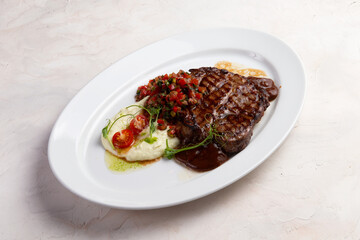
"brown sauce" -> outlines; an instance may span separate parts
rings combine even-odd
[[[216,168],[228,160],[230,158],[214,143],[207,144],[209,145],[199,147],[194,149],[181,152],[175,155],[176,160],[181,164],[193,170],[200,172],[208,171]]]
[[[254,84],[257,89],[259,89],[268,97],[269,101],[271,101],[275,99],[278,96],[279,90],[276,86],[273,80],[268,78],[263,78],[251,77],[246,78],[252,83]]]

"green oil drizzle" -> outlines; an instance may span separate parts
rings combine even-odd
[[[113,155],[107,151],[105,151],[105,162],[109,170],[116,172],[120,172],[131,171],[140,168],[145,167],[145,165],[138,162],[129,162],[125,160],[119,158]]]

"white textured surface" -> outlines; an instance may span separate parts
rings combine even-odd
[[[360,239],[360,171],[359,128],[360,114],[358,105],[360,101],[360,1],[259,1],[162,1],[0,1],[0,158],[0,239]],[[145,45],[173,34],[195,29],[225,26],[253,28],[271,33],[285,41],[299,53],[305,65],[308,85],[305,105],[298,123],[282,146],[262,165],[244,178],[221,191],[196,201],[169,208],[147,211],[131,211],[111,209],[88,202],[72,194],[57,182],[48,165],[46,149],[49,135],[56,118],[71,98],[98,73],[121,57]]]

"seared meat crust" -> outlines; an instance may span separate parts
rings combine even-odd
[[[254,79],[248,78],[223,70],[212,67],[201,67],[203,68],[189,70],[192,76],[200,80],[200,86],[207,88],[207,93],[202,98],[200,103],[183,112],[177,124],[178,137],[182,140],[182,145],[198,143],[205,139],[208,134],[211,124],[215,128],[217,133],[221,136],[215,139],[224,151],[229,154],[236,153],[244,149],[248,144],[252,135],[255,124],[259,122],[265,111],[269,105],[269,97],[261,86],[261,84],[254,83]],[[273,82],[269,79],[260,82],[269,81]]]

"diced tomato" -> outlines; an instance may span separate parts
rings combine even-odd
[[[202,98],[202,94],[200,93],[195,93],[195,97],[198,99],[201,99]]]
[[[171,89],[171,91],[175,89],[175,85],[174,84],[170,84],[168,87],[170,91]]]
[[[157,122],[158,123],[157,128],[160,130],[165,130],[167,127],[167,123],[162,119],[158,119]]]
[[[183,75],[186,79],[187,78],[191,76],[185,72],[184,71]]]
[[[160,93],[161,90],[160,87],[157,87],[151,91],[151,95],[154,95]]]
[[[138,135],[141,131],[147,127],[149,122],[147,118],[144,115],[140,114],[135,117],[135,118],[131,120],[129,127],[131,131],[132,131],[134,135]]]
[[[140,92],[140,93],[142,96],[146,96],[147,95],[147,91],[144,89],[143,88]]]
[[[179,105],[181,107],[182,106],[182,102],[178,99],[176,101],[177,105]]]
[[[178,92],[176,91],[171,91],[169,94],[169,100],[172,101],[176,100],[177,98]]]
[[[186,97],[184,93],[180,92],[179,92],[177,96],[178,100],[180,101],[185,99]]]
[[[192,79],[191,82],[191,84],[198,85],[199,83],[200,82],[196,79]]]
[[[155,102],[155,98],[151,97],[147,100],[147,104],[150,105],[154,104]]]
[[[123,129],[125,130],[121,130],[121,132],[116,132],[113,137],[112,140],[112,142],[115,148],[125,148],[131,146],[131,145],[134,141],[134,139],[133,132],[129,129]]]
[[[198,89],[199,92],[201,93],[205,93],[206,89],[207,88],[199,86]]]
[[[187,84],[185,80],[182,78],[178,80],[178,84],[182,87],[183,87]]]
[[[163,119],[158,119],[157,122],[159,124],[164,124],[165,123]]]
[[[179,109],[177,106],[174,106],[172,110],[176,113]]]

